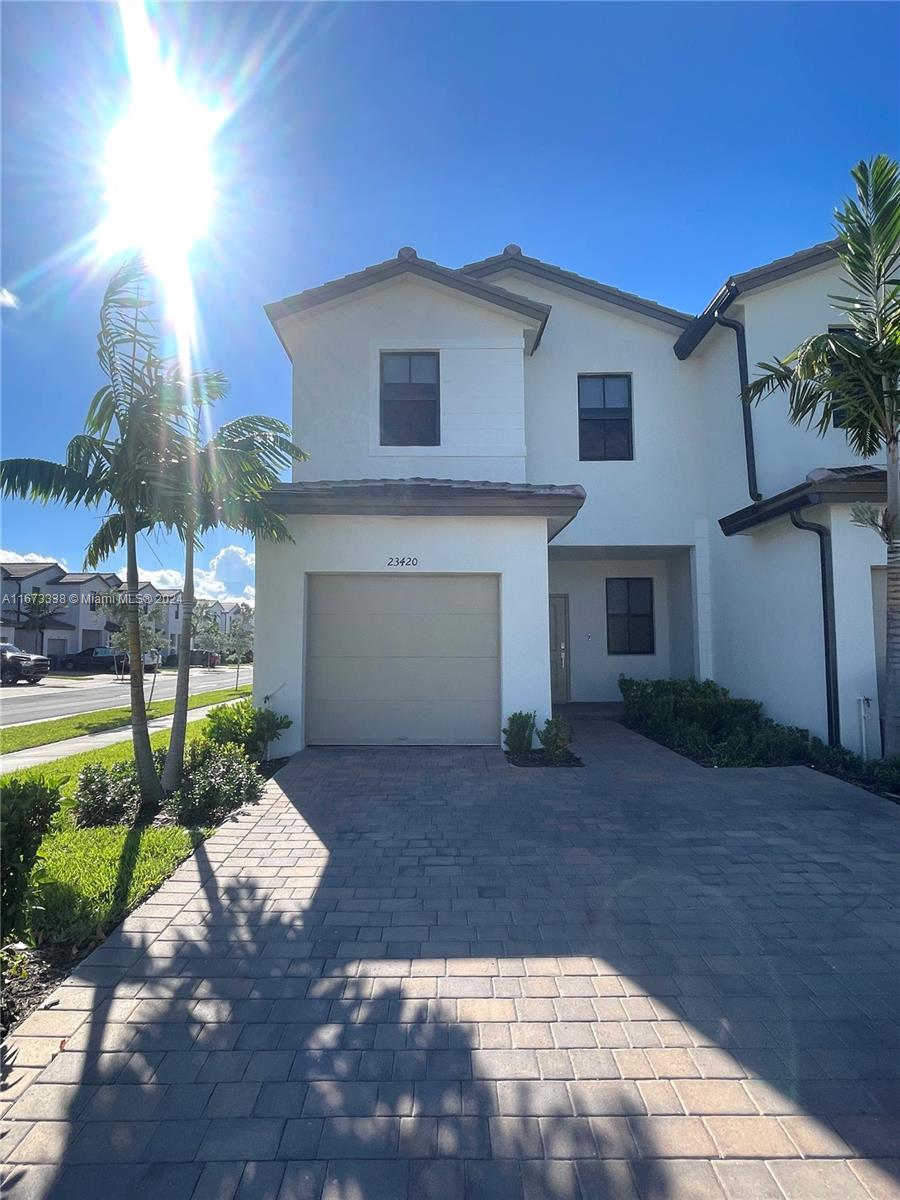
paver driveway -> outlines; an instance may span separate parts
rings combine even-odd
[[[583,771],[519,771],[490,750],[311,751],[292,760],[258,806],[221,830],[58,991],[55,1004],[31,1016],[13,1037],[5,1148],[9,1197],[167,1197],[173,1200],[453,1197],[678,1200],[887,1200],[897,1187],[900,963],[897,921],[900,807],[803,769],[707,772],[609,722],[582,724]]]

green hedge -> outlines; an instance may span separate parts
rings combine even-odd
[[[758,701],[731,698],[727,690],[711,680],[638,680],[620,676],[619,685],[624,701],[624,723],[668,747],[707,766],[726,767],[806,765],[882,793],[900,796],[900,758],[866,761],[844,747],[830,747],[804,729],[780,725],[763,715],[762,706]]]

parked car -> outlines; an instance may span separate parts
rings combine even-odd
[[[86,648],[59,658],[59,665],[63,670],[74,671],[79,670],[91,673],[106,671],[115,671],[117,662],[128,657],[121,652],[115,652],[111,648],[98,646]]]
[[[13,685],[24,679],[29,684],[33,685],[39,683],[42,677],[48,673],[50,665],[47,657],[26,652],[9,642],[2,642],[0,646],[0,681],[4,685]]]
[[[105,647],[91,647],[68,655],[62,656],[59,660],[59,665],[62,669],[71,671],[80,670],[88,672],[117,671],[129,672],[130,660],[128,652]],[[143,656],[144,670],[151,672],[156,671],[160,660],[156,651],[148,651]]]

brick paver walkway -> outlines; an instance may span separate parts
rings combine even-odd
[[[497,751],[311,751],[292,760],[258,806],[224,827],[106,942],[12,1038],[5,1104],[6,1195],[16,1200],[99,1196],[145,1200],[403,1200],[407,1197],[555,1200],[884,1200],[898,1196],[900,1017],[898,906],[900,807],[803,769],[707,772],[610,723],[593,721],[582,725],[583,771],[522,771],[508,768]]]

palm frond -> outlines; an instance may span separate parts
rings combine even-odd
[[[105,488],[101,480],[89,474],[77,471],[63,464],[41,459],[18,458],[3,460],[0,464],[0,491],[4,496],[26,499],[45,504],[52,501],[62,503],[67,506],[83,503],[90,505],[98,503],[105,496]]]
[[[85,569],[94,569],[114,552],[125,544],[125,520],[121,513],[112,513],[106,517],[92,537],[86,548],[83,563]]]

